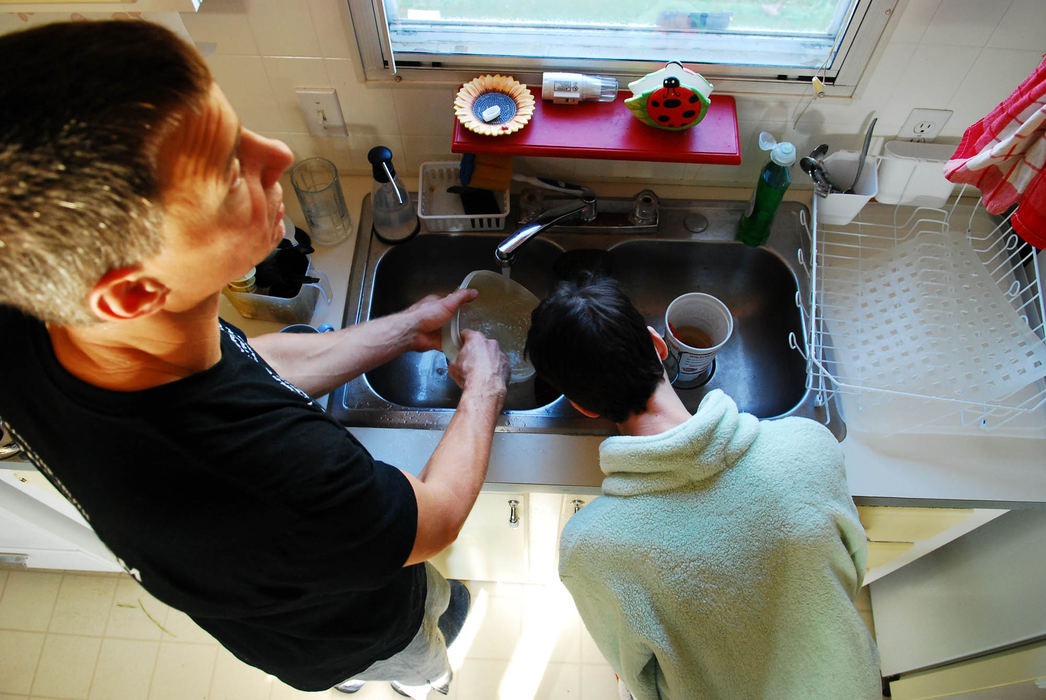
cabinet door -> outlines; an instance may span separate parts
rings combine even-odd
[[[858,511],[867,536],[869,553],[865,583],[869,583],[904,566],[1006,512],[1005,510],[961,508],[933,508],[878,506],[858,506]]]
[[[1040,698],[1046,695],[1046,643],[1041,642],[1026,646],[980,657],[927,671],[902,675],[901,679],[890,682],[891,697],[897,700],[913,700],[961,695],[969,700],[1000,700],[1007,698],[1014,700]]]
[[[569,494],[564,496],[560,514],[560,521],[559,530],[561,531],[571,517],[576,513],[595,499],[598,498],[598,494]]]
[[[79,516],[75,518],[46,502],[51,495],[33,487],[23,473],[0,469],[0,563],[35,568],[104,571],[120,571],[113,557]],[[54,506],[67,505],[64,500],[54,501]],[[26,471],[27,475],[38,474]]]
[[[529,581],[527,496],[521,493],[502,493],[492,492],[480,494],[456,541],[431,561],[445,577],[467,580],[480,580],[525,583]]]

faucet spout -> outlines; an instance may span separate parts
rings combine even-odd
[[[596,213],[596,198],[593,192],[585,187],[585,191],[579,200],[570,202],[542,213],[538,218],[517,230],[495,248],[495,257],[500,267],[504,267],[511,263],[518,248],[535,236],[560,222],[579,215],[582,220],[591,221],[595,219]]]

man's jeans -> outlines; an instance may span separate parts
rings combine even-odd
[[[424,617],[421,626],[412,641],[401,651],[387,659],[377,661],[362,672],[354,675],[351,680],[376,681],[396,681],[410,686],[437,685],[444,683],[449,679],[451,670],[446,648],[460,630],[468,611],[467,598],[461,610],[447,610],[451,599],[450,583],[429,563],[425,562],[427,587]],[[445,611],[449,614],[441,619]]]

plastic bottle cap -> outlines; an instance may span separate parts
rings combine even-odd
[[[760,132],[758,144],[761,150],[770,151],[778,144],[774,136],[768,132],[764,131]]]
[[[378,182],[390,182],[390,177],[395,178],[396,172],[392,164],[392,154],[391,150],[384,146],[374,146],[368,153],[367,157],[372,166],[372,174],[374,179]],[[388,168],[387,173],[383,164]]]
[[[794,145],[789,142],[779,142],[772,149],[770,155],[770,159],[775,163],[782,166],[790,166],[796,162],[796,151]]]

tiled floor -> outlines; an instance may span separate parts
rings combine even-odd
[[[184,615],[155,600],[126,575],[14,570],[0,570],[0,700],[47,698],[99,700],[290,700],[296,698],[330,698],[338,700],[401,699],[385,683],[372,683],[352,697],[335,691],[304,694],[238,661]],[[568,594],[559,584],[546,586],[471,582],[473,606],[462,634],[451,648],[451,660],[456,670],[449,697],[453,700],[617,700],[615,677],[582,625]],[[858,602],[866,620],[872,623],[866,588]]]

